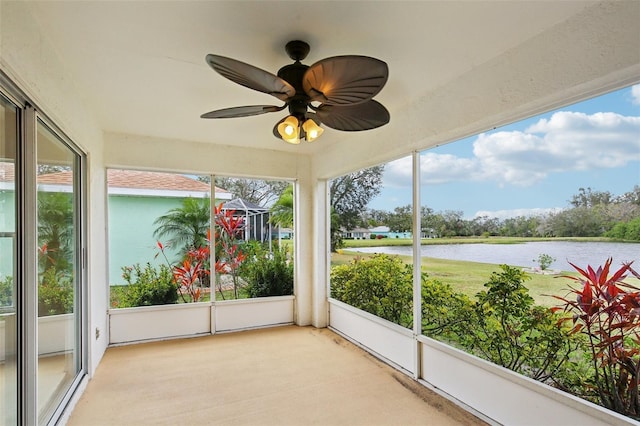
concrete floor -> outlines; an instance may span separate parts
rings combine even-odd
[[[373,357],[328,329],[288,326],[267,329],[109,348],[68,422],[69,426],[108,425],[201,425],[205,424],[248,425],[477,425],[485,423]]]

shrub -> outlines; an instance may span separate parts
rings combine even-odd
[[[74,291],[73,280],[69,275],[59,271],[55,267],[51,267],[40,275],[38,286],[38,317],[72,313],[74,305]],[[9,276],[0,281],[0,307],[10,307],[14,306],[13,282],[13,277]]]
[[[263,247],[257,247],[254,243],[249,250],[242,249],[246,252],[250,250],[251,254],[243,264],[240,273],[242,277],[247,283],[246,291],[250,297],[262,297],[288,295],[293,294],[293,285],[294,277],[293,264],[288,258],[288,254],[285,247],[277,247],[271,253]]]
[[[629,273],[640,279],[640,274],[631,268],[631,263],[625,263],[616,271],[609,275],[612,259],[610,258],[595,271],[590,265],[585,270],[571,264],[578,272],[579,276],[564,276],[579,283],[578,288],[569,288],[572,298],[555,296],[564,303],[553,310],[570,313],[558,323],[572,323],[572,334],[582,334],[587,340],[588,351],[594,374],[592,385],[597,392],[600,404],[612,410],[637,419],[640,415],[639,383],[640,379],[640,317],[638,313],[640,306],[640,289],[623,282]]]
[[[454,292],[450,284],[443,283],[435,279],[423,280],[421,293],[422,301],[422,322],[423,334],[430,337],[438,338],[458,347],[462,347],[459,336],[464,336],[468,327],[472,322],[471,314],[472,314],[473,303],[465,294]]]
[[[171,270],[166,265],[161,265],[156,269],[149,262],[143,268],[140,264],[136,264],[130,267],[123,267],[123,278],[128,284],[123,291],[118,308],[130,307],[157,305],[177,303],[178,297],[178,291]]]
[[[534,301],[523,284],[525,280],[530,278],[520,269],[501,264],[502,273],[494,272],[485,286],[487,290],[478,293],[473,318],[476,326],[468,341],[471,349],[476,351],[488,360],[538,380],[548,380],[565,362],[578,345],[570,339],[567,330],[556,327],[558,318],[549,309],[534,305]]]
[[[538,256],[537,262],[541,270],[546,270],[556,259],[552,257],[552,256],[548,254],[543,253]],[[535,258],[533,261],[536,262]]]
[[[54,267],[50,267],[41,275],[38,287],[38,316],[42,317],[69,313],[73,313],[74,303],[74,289],[72,277],[59,271]]]
[[[424,330],[426,335],[438,337],[473,354],[529,377],[555,384],[566,389],[563,379],[572,375],[564,369],[571,368],[566,361],[578,345],[577,339],[570,338],[568,330],[557,327],[558,316],[542,306],[536,306],[523,283],[528,276],[518,268],[501,265],[502,272],[494,272],[485,286],[487,290],[477,293],[475,302],[470,301],[466,296],[453,292],[450,286],[434,281],[427,281],[423,286],[423,300]]]
[[[331,295],[336,299],[405,327],[412,326],[412,266],[403,263],[399,257],[382,254],[377,254],[367,259],[356,258],[348,264],[334,267],[331,271]]]
[[[0,307],[11,307],[14,305],[13,288],[13,276],[8,276],[1,280],[0,281]]]
[[[635,241],[640,241],[640,216],[627,222],[619,222],[614,225],[611,230],[604,235],[611,238],[622,240]]]

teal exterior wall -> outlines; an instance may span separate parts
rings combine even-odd
[[[122,275],[122,268],[136,263],[158,265],[166,262],[162,256],[158,255],[157,240],[153,235],[155,229],[154,222],[156,218],[167,213],[171,209],[182,206],[183,198],[175,197],[116,195],[111,194],[108,198],[109,278],[110,285],[125,284]],[[0,190],[0,233],[15,232],[15,193],[11,190]],[[13,275],[14,254],[14,238],[8,238],[0,237],[0,280]],[[165,250],[170,261],[178,260],[178,252],[169,248]]]
[[[0,280],[4,279],[8,276],[13,276],[14,254],[14,237],[7,236],[3,233],[13,233],[15,236],[15,192],[12,190],[0,190],[0,237],[0,252]]]
[[[109,276],[110,285],[126,284],[122,277],[122,268],[136,263],[145,264],[149,262],[153,265],[158,265],[166,262],[161,255],[156,256],[159,252],[157,245],[157,240],[153,235],[155,229],[154,222],[156,218],[165,214],[171,209],[181,206],[183,198],[150,196],[114,195],[108,196]],[[176,260],[177,256],[176,251],[165,250],[170,261]]]

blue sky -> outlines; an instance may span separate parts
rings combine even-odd
[[[600,191],[608,191],[616,195],[631,191],[634,185],[640,185],[640,84],[468,138],[426,151],[421,154],[421,203],[437,211],[453,210],[463,211],[465,219],[483,215],[502,218],[539,213],[568,207],[570,198],[582,187]],[[391,211],[394,207],[411,204],[411,157],[386,164],[382,193],[369,203],[370,208]]]

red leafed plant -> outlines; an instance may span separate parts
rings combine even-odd
[[[602,405],[610,409],[628,416],[637,418],[640,414],[640,405],[638,388],[640,377],[640,289],[624,281],[630,274],[640,279],[640,274],[631,267],[632,262],[626,263],[610,275],[611,257],[595,271],[590,265],[585,270],[571,263],[579,274],[578,276],[563,276],[579,283],[577,288],[570,287],[570,293],[565,297],[553,296],[564,303],[552,310],[570,312],[573,316],[565,317],[560,322],[573,321],[572,333],[582,333],[587,337],[595,379],[595,387]]]
[[[158,241],[157,245],[160,251],[172,270],[174,281],[177,286],[178,292],[183,301],[186,302],[185,294],[189,295],[192,302],[198,302],[202,296],[201,288],[207,279],[210,272],[206,265],[209,259],[210,250],[208,245],[203,247],[199,247],[188,251],[181,264],[173,266],[170,264],[164,251],[164,245]],[[207,235],[207,241],[211,240]]]
[[[216,231],[215,235],[216,251],[216,258],[215,269],[216,273],[223,275],[229,275],[232,277],[234,297],[238,299],[239,281],[238,270],[243,261],[246,259],[246,255],[241,251],[236,242],[244,229],[244,218],[240,216],[234,216],[236,211],[231,209],[223,210],[223,202],[215,207],[215,217]],[[217,279],[217,284],[220,295],[224,300],[224,296],[221,279]]]

